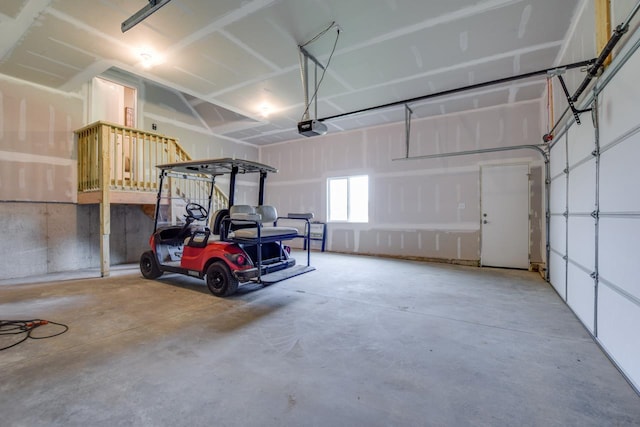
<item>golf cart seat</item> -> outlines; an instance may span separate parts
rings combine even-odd
[[[222,227],[224,219],[229,216],[229,209],[218,209],[211,217],[211,224],[210,228],[213,235],[223,235],[223,227]]]
[[[192,230],[192,232],[184,238],[184,245],[192,247],[204,247],[208,244],[212,244],[220,241],[220,233],[225,231],[223,226],[222,228],[222,220],[229,215],[229,209],[218,209],[210,218],[210,227],[206,227]]]
[[[274,226],[275,221],[278,219],[276,207],[269,205],[262,205],[254,207],[247,205],[235,205],[230,208],[230,215],[231,229],[228,234],[228,238],[235,241],[254,242],[263,242],[289,240],[299,237],[298,229],[291,227]]]

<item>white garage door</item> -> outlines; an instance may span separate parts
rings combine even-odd
[[[598,111],[599,132],[595,127],[588,113],[582,115],[582,125],[573,125],[563,137],[554,143],[550,155],[550,239],[549,274],[550,282],[633,384],[640,388],[640,281],[637,276],[640,263],[640,135],[640,117],[637,113],[637,101],[640,97],[640,90],[635,73],[640,69],[640,55],[635,55],[600,95]],[[596,143],[598,135],[599,151]]]

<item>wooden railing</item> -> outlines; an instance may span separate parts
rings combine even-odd
[[[155,167],[160,164],[192,160],[190,156],[178,142],[177,139],[154,133],[106,122],[99,121],[75,131],[78,142],[78,203],[100,203],[103,199],[104,191],[111,191],[110,203],[132,203],[143,204],[154,203],[159,182],[159,170]],[[176,197],[190,194],[192,199],[204,200],[208,199],[208,191],[202,183],[176,184],[172,192]],[[216,186],[214,191],[213,210],[225,207],[229,198]],[[180,185],[192,185],[192,188],[181,188]]]

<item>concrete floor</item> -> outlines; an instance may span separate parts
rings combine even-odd
[[[64,335],[44,340],[32,340],[0,353],[0,426],[160,426],[418,426],[609,426],[640,425],[640,398],[599,349],[560,298],[536,273],[454,266],[314,252],[312,262],[318,270],[265,288],[255,285],[242,286],[238,295],[224,300],[211,296],[202,281],[172,274],[157,281],[144,280],[135,269],[119,269],[109,278],[21,284],[0,283],[0,319],[41,318],[69,324],[70,330]]]

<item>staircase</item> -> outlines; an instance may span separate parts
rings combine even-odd
[[[78,204],[100,204],[101,266],[102,277],[109,276],[109,266],[110,204],[131,204],[142,205],[142,209],[149,215],[155,211],[159,181],[159,172],[156,165],[192,160],[176,139],[158,134],[102,121],[98,121],[75,131],[77,136],[78,158],[77,168],[78,174]],[[202,188],[183,188],[166,180],[166,185],[171,186],[171,194],[183,199],[185,194],[195,194],[198,200],[208,200],[208,189],[201,185]],[[215,185],[211,209],[213,211],[228,207],[228,197]],[[203,184],[196,182],[186,185],[198,185]]]

